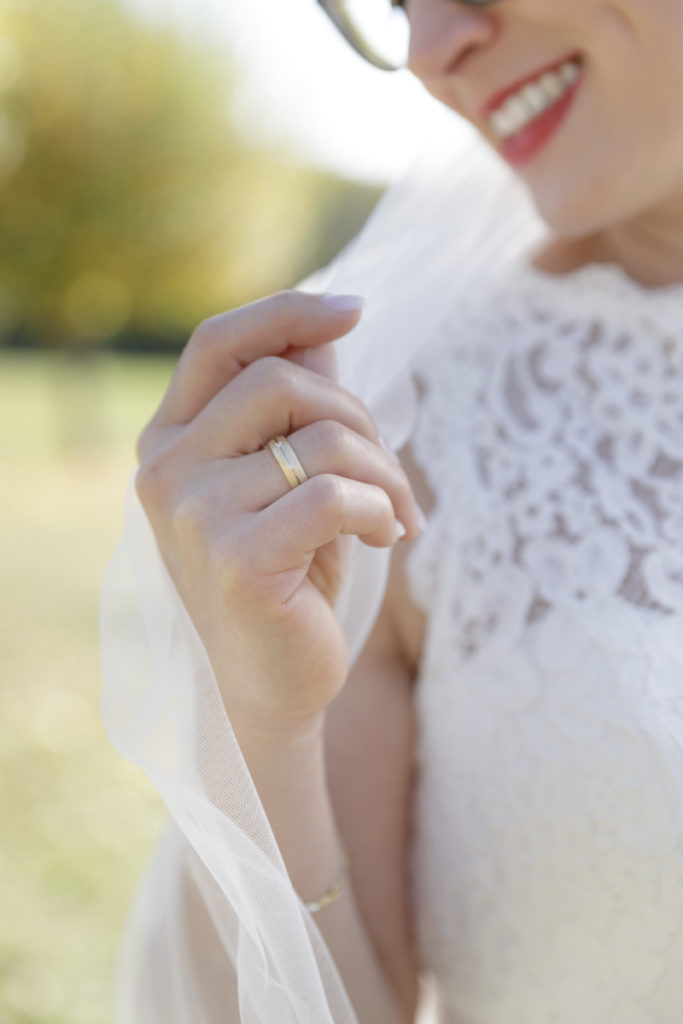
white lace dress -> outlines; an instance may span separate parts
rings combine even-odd
[[[460,308],[458,322],[442,332],[418,374],[424,392],[413,447],[437,500],[428,528],[415,544],[406,566],[412,591],[428,616],[428,632],[416,695],[419,726],[413,872],[419,954],[438,979],[443,1024],[680,1024],[683,1020],[683,286],[645,290],[616,266],[592,265],[556,278],[521,261],[505,284]]]

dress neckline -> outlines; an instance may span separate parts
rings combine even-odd
[[[560,274],[540,269],[531,262],[533,254],[528,251],[514,254],[500,273],[459,301],[460,316],[471,302],[474,312],[506,310],[517,319],[530,316],[553,322],[559,317],[567,324],[576,325],[582,322],[610,325],[611,330],[640,333],[644,336],[660,337],[679,352],[679,358],[683,359],[683,281],[655,287],[648,287],[633,279],[620,264],[590,262]]]
[[[595,286],[600,292],[618,296],[628,294],[652,301],[673,300],[678,303],[683,302],[683,282],[676,282],[655,286],[647,286],[631,277],[622,265],[614,262],[589,262],[562,273],[556,273],[539,268],[532,261],[533,254],[526,252],[521,255],[517,265],[518,274],[532,282],[554,289],[565,291],[568,285],[579,286],[582,291],[589,291]]]

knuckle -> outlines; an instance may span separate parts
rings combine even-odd
[[[208,318],[204,320],[195,328],[190,337],[186,346],[186,350],[189,354],[198,353],[202,353],[214,350],[220,339],[222,334],[221,327],[221,317],[217,315]]]
[[[348,429],[337,420],[321,420],[315,426],[317,442],[325,453],[333,453],[338,461],[346,462],[351,456],[352,443]]]
[[[136,493],[145,511],[156,511],[164,507],[169,496],[170,490],[168,467],[168,460],[165,451],[155,453],[142,461],[135,474],[134,481]]]
[[[251,363],[242,373],[248,377],[248,384],[258,390],[270,393],[277,397],[294,390],[297,377],[294,364],[277,356],[264,356]]]
[[[159,408],[153,415],[147,422],[138,436],[135,447],[135,453],[138,465],[142,466],[152,458],[156,452],[162,450],[172,436],[172,431],[158,427]]]
[[[314,514],[322,516],[328,516],[332,513],[338,513],[344,510],[345,504],[345,493],[341,478],[332,474],[319,474],[309,480],[306,486],[309,486],[309,496],[312,503]]]

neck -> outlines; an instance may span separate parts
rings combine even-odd
[[[538,267],[551,273],[563,274],[588,263],[614,263],[620,265],[632,279],[647,287],[653,288],[674,283],[683,283],[683,202],[675,206],[671,204],[648,212],[622,224],[599,231],[579,239],[558,239],[550,243],[534,261]]]
[[[671,210],[652,212],[632,222],[604,231],[597,241],[597,251],[600,255],[600,261],[620,264],[633,279],[648,287],[654,287],[683,282],[683,213],[679,210],[676,218]]]

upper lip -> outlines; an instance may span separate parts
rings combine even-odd
[[[571,53],[538,69],[492,95],[489,99],[478,108],[477,112],[480,117],[485,118],[489,116],[504,103],[506,99],[527,84],[534,81],[546,73],[557,69],[570,60],[581,60],[581,54]]]

